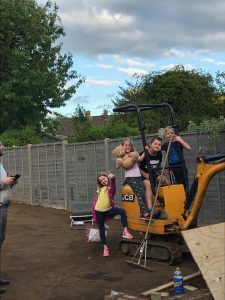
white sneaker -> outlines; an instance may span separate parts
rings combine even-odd
[[[110,227],[106,224],[104,224],[105,230],[108,230],[109,228]]]

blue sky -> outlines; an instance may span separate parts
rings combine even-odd
[[[218,71],[225,71],[225,0],[157,0],[55,0],[59,8],[58,12],[66,35],[63,39],[63,51],[72,53],[74,57],[74,68],[80,74],[86,78],[86,82],[81,85],[77,92],[63,108],[53,110],[69,117],[74,111],[78,104],[90,111],[92,116],[101,115],[104,108],[112,112],[113,106],[112,101],[118,94],[120,86],[126,87],[126,81],[133,82],[133,73],[144,74],[154,71],[169,69],[178,64],[182,64],[187,69],[201,69],[214,75]],[[37,0],[38,3],[43,4],[45,0]]]

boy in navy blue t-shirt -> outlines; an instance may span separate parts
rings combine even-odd
[[[176,182],[184,185],[184,189],[186,190],[186,183],[184,171],[185,169],[186,176],[188,181],[188,177],[187,174],[188,172],[186,166],[185,168],[185,163],[183,153],[183,149],[190,151],[191,149],[190,145],[186,142],[179,136],[178,137],[175,133],[174,128],[168,126],[165,130],[165,137],[168,141],[163,144],[161,148],[162,151],[167,151],[169,144],[170,140],[171,142],[170,148],[168,156],[168,162],[169,166],[174,167],[170,170],[174,177]],[[183,169],[182,167],[181,165],[183,165]]]

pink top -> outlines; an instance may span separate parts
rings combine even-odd
[[[137,163],[137,162],[132,166],[133,167],[127,170],[125,170],[125,178],[128,177],[141,177],[141,175],[139,167]]]

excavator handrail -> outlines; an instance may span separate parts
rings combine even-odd
[[[163,102],[165,103],[154,104],[150,103],[152,104],[147,103],[145,104],[130,104],[123,106],[117,107],[112,110],[115,112],[136,112],[139,114],[140,111],[150,110],[151,109],[166,108],[169,110],[172,123],[172,126],[177,127],[175,120],[175,115],[174,111],[172,107],[169,103]]]

